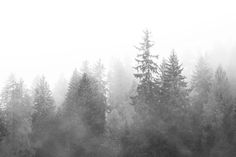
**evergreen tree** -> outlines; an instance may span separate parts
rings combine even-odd
[[[85,125],[92,134],[96,135],[100,135],[104,133],[105,125],[105,117],[106,103],[106,99],[103,93],[99,91],[99,89],[97,81],[93,78],[87,75],[88,74],[83,74],[82,79],[80,80],[78,92],[78,104],[80,108],[79,113],[80,111],[82,117],[81,118]]]
[[[145,101],[149,103],[154,101],[154,98],[157,94],[157,82],[158,66],[154,60],[159,58],[158,57],[157,55],[152,55],[150,51],[151,47],[152,49],[153,44],[150,39],[150,33],[149,31],[145,31],[144,34],[143,42],[139,44],[141,46],[136,48],[142,53],[137,55],[136,61],[138,65],[134,69],[138,72],[133,75],[138,79],[139,79],[139,84],[137,89],[138,95],[139,96],[141,96]]]
[[[196,95],[196,99],[198,99],[194,101],[200,105],[197,106],[201,106],[202,109],[203,107],[202,105],[207,103],[208,99],[208,97],[212,84],[213,75],[212,71],[209,66],[205,59],[202,57],[200,57],[196,66],[196,70],[194,72],[193,77],[192,75],[191,86],[193,95]]]
[[[162,101],[161,99],[162,104],[167,105],[166,107],[170,109],[171,110],[183,110],[186,108],[188,91],[187,90],[187,84],[185,80],[185,78],[182,74],[183,69],[182,66],[183,65],[180,65],[176,54],[173,50],[170,56],[167,61],[163,61],[162,65],[161,66],[161,85]]]
[[[102,63],[101,59],[99,59],[97,63],[95,65],[93,71],[93,76],[96,80],[99,88],[99,91],[103,93],[105,98],[107,94],[106,84],[105,77],[105,68],[103,64]]]
[[[36,138],[36,143],[37,141],[38,140],[43,141],[43,137],[44,138],[47,131],[49,131],[50,126],[50,122],[51,122],[54,115],[55,109],[55,105],[54,100],[52,96],[52,93],[47,82],[46,81],[44,76],[42,76],[37,83],[35,88],[34,89],[33,97],[34,109],[34,113],[32,117],[34,138]]]
[[[187,135],[186,132],[188,133],[189,129],[188,120],[188,116],[187,111],[189,102],[188,101],[188,93],[187,84],[183,75],[183,70],[182,66],[179,62],[178,58],[174,50],[173,50],[170,55],[168,59],[163,61],[160,67],[161,77],[160,75],[161,81],[160,87],[161,91],[160,107],[160,111],[159,113],[161,118],[164,122],[164,127],[166,127],[166,134],[167,134],[173,138],[178,139],[179,142],[177,143],[178,147],[187,147],[183,144],[188,140],[184,137]]]
[[[63,111],[67,113],[65,114],[68,115],[68,116],[74,112],[76,110],[77,106],[77,99],[78,99],[77,97],[79,85],[80,77],[79,72],[75,69],[72,75],[71,79],[69,83],[68,88],[66,95],[65,102],[63,104],[63,109],[64,107]]]
[[[5,112],[4,111],[0,109],[0,144],[1,142],[6,136],[8,132],[6,124],[6,119]]]
[[[65,76],[61,75],[58,80],[56,84],[55,85],[54,89],[52,93],[53,93],[53,97],[55,100],[56,106],[60,108],[62,104],[65,100],[67,90],[68,86],[68,82],[67,81],[64,77]]]
[[[35,118],[33,118],[34,120],[32,121],[36,121],[47,117],[52,114],[53,114],[54,110],[55,110],[55,106],[53,96],[52,98],[52,93],[47,82],[46,81],[44,76],[41,77],[39,81],[34,90],[34,106],[35,112],[33,116]]]
[[[4,104],[6,113],[6,125],[8,132],[8,134],[5,141],[3,150],[1,155],[3,156],[22,157],[28,157],[32,155],[33,151],[30,139],[31,129],[31,117],[33,109],[32,108],[32,103],[27,91],[24,87],[23,82],[22,80],[18,82],[16,80],[12,75],[9,80],[2,93],[1,98],[2,104]]]
[[[204,109],[207,104],[209,104],[212,99],[210,98],[212,85],[213,81],[213,75],[212,71],[204,57],[200,57],[198,61],[194,72],[192,77],[191,84],[191,91],[190,96],[191,104],[191,124],[193,135],[192,144],[193,142],[193,152],[197,155],[202,156],[204,151],[204,145],[203,141],[205,140],[203,132],[205,126],[206,126],[204,121],[206,120],[204,114],[205,113]],[[210,129],[208,129],[209,131],[210,133]]]
[[[234,108],[232,94],[230,90],[230,86],[226,73],[221,66],[219,66],[216,71],[214,77],[211,89],[209,95],[209,99],[208,103],[204,106],[204,121],[203,130],[204,134],[203,139],[204,139],[202,144],[204,149],[203,150],[209,154],[211,153],[213,154],[219,151],[225,154],[228,152],[232,153],[232,152],[236,153],[234,149],[231,148],[230,144],[232,144],[234,140],[235,135],[234,130],[234,115],[235,117]],[[211,137],[213,138],[208,138]]]
[[[79,102],[78,92],[80,84],[81,78],[81,77],[79,73],[76,68],[73,72],[72,76],[68,85],[68,89],[66,94],[64,103],[63,104],[58,113],[58,117],[60,122],[61,131],[59,135],[62,139],[62,141],[61,142],[66,152],[71,154],[76,153],[74,154],[78,153],[82,154],[83,150],[81,150],[81,144],[79,140],[83,137],[86,131],[84,130],[86,130],[83,123],[81,119],[81,108]]]
[[[135,113],[134,108],[134,106],[130,104],[130,96],[131,96],[135,95],[134,91],[135,92],[137,88],[136,84],[138,84],[133,80],[133,76],[127,67],[128,66],[125,67],[123,63],[119,60],[115,59],[112,63],[108,76],[108,86],[109,92],[108,94],[109,106],[110,111],[107,115],[107,125],[111,134],[115,136],[114,138],[119,138],[119,136],[124,130],[126,126],[130,126],[133,122],[133,117]],[[132,69],[131,65],[129,69]]]
[[[222,125],[223,133],[227,134],[228,133],[233,130],[230,130],[232,119],[234,115],[233,107],[233,100],[232,95],[230,90],[230,86],[226,73],[221,66],[219,66],[216,71],[215,74],[212,92],[213,92],[215,101],[216,103],[215,105],[218,111],[219,111],[217,116],[218,116],[222,115],[222,119],[220,120]],[[232,140],[230,137],[229,138],[229,140]]]
[[[80,69],[82,73],[85,73],[90,75],[91,73],[90,65],[88,60],[86,60],[82,62],[81,69]]]

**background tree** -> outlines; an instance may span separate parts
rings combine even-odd
[[[43,146],[44,144],[48,142],[49,137],[54,116],[55,116],[55,104],[54,100],[52,96],[52,93],[47,82],[46,81],[44,76],[42,76],[36,84],[34,88],[33,94],[34,112],[32,116],[32,120],[33,138],[34,146],[36,149],[36,156],[40,156],[40,154],[44,153]]]
[[[99,87],[97,81],[91,77],[86,74],[83,74],[82,79],[80,80],[78,92],[78,98],[80,110],[79,112],[82,112],[82,119],[85,124],[88,128],[88,129],[92,134],[97,135],[101,135],[104,133],[105,129],[105,118],[106,102],[106,98],[103,92],[99,91]]]
[[[8,135],[4,141],[3,147],[2,149],[4,150],[1,155],[5,156],[20,157],[29,157],[33,155],[33,151],[32,146],[30,139],[31,129],[31,124],[32,106],[32,102],[28,93],[23,84],[23,82],[21,79],[18,83],[13,75],[11,76],[4,89],[1,96],[2,104],[4,104],[6,111],[6,126],[8,131]]]
[[[109,111],[110,111],[107,115],[107,126],[112,136],[111,138],[117,139],[118,140],[115,140],[120,142],[120,137],[124,132],[126,127],[130,127],[133,122],[133,118],[136,112],[135,113],[134,107],[131,103],[130,96],[131,96],[135,95],[137,87],[137,84],[134,79],[132,73],[132,71],[130,71],[128,66],[124,66],[124,65],[121,61],[117,59],[113,59],[110,68],[108,75],[108,103]],[[130,69],[132,68],[130,65]]]
[[[204,129],[205,133],[205,134],[209,135],[204,137],[206,137],[210,136],[208,132],[207,131],[210,129],[214,130],[212,132],[215,138],[210,142],[212,143],[211,147],[206,147],[208,152],[214,155],[220,151],[222,153],[227,156],[232,156],[232,153],[236,153],[232,147],[232,144],[234,140],[235,135],[234,132],[234,118],[235,114],[234,109],[235,107],[233,103],[232,92],[231,94],[230,86],[226,73],[220,65],[216,70],[213,83],[211,91],[210,100],[206,107],[207,122],[208,130],[206,131]],[[209,140],[204,140],[209,143]]]
[[[193,136],[192,139],[193,146],[192,147],[192,151],[197,155],[202,155],[204,147],[203,141],[204,141],[203,133],[204,123],[203,124],[204,118],[204,106],[209,103],[211,90],[213,81],[213,73],[205,58],[201,57],[200,57],[198,61],[194,72],[192,77],[191,84],[191,90],[190,97],[192,106],[191,109],[191,124]]]
[[[52,92],[53,97],[55,101],[56,106],[57,108],[61,108],[63,103],[65,100],[67,90],[68,86],[68,83],[63,74],[61,74],[57,82],[54,87],[54,88]]]
[[[76,68],[73,73],[69,83],[68,88],[66,95],[65,100],[62,107],[65,113],[66,112],[70,112],[68,113],[66,114],[68,115],[72,114],[75,109],[76,109],[77,105],[77,95],[79,84],[80,78],[81,78],[79,73]]]

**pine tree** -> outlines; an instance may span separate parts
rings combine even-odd
[[[8,132],[4,145],[4,150],[1,155],[6,156],[13,156],[21,157],[28,156],[32,155],[33,151],[30,139],[31,129],[31,117],[33,109],[32,108],[32,102],[28,93],[23,84],[23,80],[17,81],[16,80],[14,76],[11,76],[4,89],[1,96],[1,103],[4,104],[5,108],[6,116],[6,127],[8,131]]]
[[[169,88],[169,84],[168,79],[169,79],[167,75],[167,62],[164,58],[160,66],[160,90],[161,100],[163,101],[167,99],[168,95],[168,91],[170,87]]]
[[[233,141],[234,143],[235,131],[234,125],[235,115],[232,94],[230,88],[230,86],[226,73],[221,66],[219,66],[216,71],[214,77],[211,89],[209,93],[209,98],[208,102],[204,107],[204,121],[203,125],[202,125],[205,136],[202,138],[207,142],[202,143],[203,147],[204,148],[208,148],[204,151],[209,152],[213,152],[217,151],[226,152],[231,152],[229,151],[235,152],[235,149],[231,150],[230,145]],[[208,137],[215,137],[213,138],[212,138],[210,142]],[[211,144],[209,148],[209,143]]]
[[[108,85],[109,93],[108,97],[109,105],[109,111],[110,111],[107,115],[106,120],[107,118],[107,125],[111,134],[109,134],[115,136],[117,139],[127,126],[130,126],[133,122],[133,117],[135,113],[134,108],[134,106],[130,104],[130,96],[135,96],[137,87],[133,79],[133,76],[129,70],[120,60],[114,59],[112,62],[108,76]],[[132,67],[129,68],[132,69]]]
[[[34,102],[35,114],[41,117],[41,116],[43,117],[48,116],[48,115],[53,113],[55,108],[54,103],[53,96],[52,98],[52,93],[46,80],[44,76],[41,77],[39,81],[34,90]]]
[[[105,118],[106,102],[106,98],[105,98],[103,93],[99,91],[98,85],[95,79],[91,77],[86,74],[83,74],[82,78],[79,84],[78,95],[78,104],[80,108],[79,113],[80,111],[81,118],[85,125],[88,129],[93,135],[100,135],[104,133],[105,125]]]
[[[5,113],[4,111],[0,109],[0,144],[1,142],[6,136],[8,132],[6,124],[6,120]]]
[[[104,95],[106,98],[107,92],[106,86],[105,75],[105,68],[103,64],[102,63],[101,59],[99,59],[97,63],[95,65],[93,71],[93,76],[96,80],[99,87],[99,91],[101,91]]]
[[[54,100],[52,96],[52,93],[47,82],[46,81],[44,76],[42,76],[34,89],[33,97],[34,107],[34,113],[32,117],[33,117],[33,130],[35,134],[33,135],[37,136],[38,133],[39,135],[39,138],[42,138],[40,135],[44,134],[49,128],[48,128],[50,124],[49,122],[51,121],[55,111],[55,105]]]
[[[77,103],[78,99],[77,97],[79,85],[80,77],[79,72],[75,69],[72,75],[71,79],[69,83],[68,88],[66,95],[65,102],[64,101],[62,108],[63,106],[63,112],[65,112],[65,114],[69,116],[69,115],[75,111],[77,107]]]
[[[172,105],[172,107],[183,108],[187,107],[186,106],[187,96],[188,92],[186,86],[187,88],[187,82],[186,84],[185,78],[182,74],[183,69],[181,63],[180,65],[176,54],[173,50],[170,56],[167,61],[164,61],[161,66],[161,92],[164,96],[161,102],[167,105]]]
[[[232,98],[231,92],[230,90],[230,86],[226,73],[223,69],[222,66],[219,66],[216,71],[215,74],[215,81],[213,86],[214,90],[215,98],[216,96],[216,101],[221,105],[220,107],[222,112],[225,112],[225,110],[227,107],[227,105],[230,105]]]
[[[154,101],[154,97],[156,96],[157,92],[156,93],[157,87],[157,82],[158,66],[154,60],[159,58],[158,57],[157,55],[152,55],[150,51],[150,50],[153,46],[153,44],[151,40],[150,39],[150,32],[148,31],[144,31],[144,36],[143,41],[144,42],[140,43],[140,47],[135,47],[142,53],[137,55],[136,61],[138,65],[134,69],[138,72],[133,75],[138,79],[139,79],[139,84],[137,89],[138,95],[139,96],[141,96],[145,101],[146,102],[150,103],[150,102]]]
[[[213,75],[212,71],[207,62],[205,58],[201,57],[200,57],[198,61],[194,72],[192,77],[191,84],[191,91],[190,96],[191,104],[191,125],[194,138],[193,139],[193,145],[194,151],[198,156],[202,156],[203,151],[204,147],[204,143],[202,142],[206,139],[203,136],[203,131],[204,126],[206,126],[204,121],[206,120],[205,115],[206,109],[206,105],[210,103],[211,99],[211,91],[213,80]]]
[[[91,73],[90,65],[88,60],[86,60],[82,62],[81,69],[80,69],[82,73],[85,73],[90,75]]]
[[[199,104],[201,104],[198,106],[203,106],[201,105],[206,104],[208,100],[208,96],[212,85],[213,73],[206,61],[203,57],[200,57],[196,66],[196,71],[195,69],[194,73],[192,77],[191,84],[192,91],[194,95],[196,95],[197,100],[194,101]],[[200,107],[202,108],[204,107]]]
[[[193,123],[194,128],[195,127],[199,127],[202,125],[203,119],[204,109],[206,105],[210,103],[209,101],[211,100],[210,95],[211,97],[211,92],[213,81],[213,73],[207,62],[205,58],[201,57],[200,57],[195,68],[195,70],[192,77],[191,84],[191,90],[190,97],[192,105],[192,109],[193,113],[192,115],[194,125]],[[196,128],[193,130],[196,130],[197,134],[198,134],[202,131],[198,130],[202,128]]]
[[[221,66],[219,66],[216,71],[215,74],[212,92],[213,92],[215,103],[216,101],[215,107],[218,109],[215,109],[219,111],[217,116],[222,115],[222,119],[220,121],[222,122],[223,132],[226,133],[230,131],[230,127],[231,125],[230,123],[232,119],[232,116],[234,116],[233,105],[233,100],[232,95],[230,90],[230,86],[226,73]]]
[[[65,100],[66,92],[67,92],[68,84],[67,80],[65,79],[63,75],[61,75],[58,80],[57,83],[56,83],[52,93],[53,93],[53,97],[55,100],[55,102],[58,109],[58,107],[60,108],[62,104]]]

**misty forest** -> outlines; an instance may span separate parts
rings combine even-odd
[[[233,84],[228,78],[223,66],[211,67],[204,55],[198,59],[197,63],[189,76],[185,76],[183,72],[185,68],[178,56],[178,52],[172,50],[164,60],[157,52],[153,52],[154,43],[147,29],[134,48],[137,52],[136,58],[132,58],[135,64],[130,67],[119,60],[115,60],[112,67],[105,68],[102,59],[92,64],[85,60],[80,68],[75,68],[68,82],[64,80],[59,81],[54,91],[51,90],[45,76],[38,77],[30,88],[26,87],[23,80],[11,75],[1,90],[0,101],[0,157],[7,157],[232,157],[236,156],[236,102]]]

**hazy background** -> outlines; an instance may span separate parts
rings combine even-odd
[[[152,39],[156,42],[152,52],[159,54],[160,58],[168,56],[171,50],[175,49],[179,57],[185,68],[185,73],[187,76],[191,75],[192,69],[196,62],[196,58],[202,55],[207,56],[211,64],[214,66],[220,63],[230,72],[229,75],[233,74],[236,68],[235,57],[236,59],[236,11],[234,1],[200,0],[196,1],[186,0],[172,1],[168,0],[162,1],[152,0],[121,0],[117,1],[109,0],[88,0],[84,1],[46,0],[35,1],[29,0],[9,0],[5,1],[0,1],[0,85],[2,85],[10,73],[15,73],[18,77],[22,77],[29,86],[37,75],[44,74],[53,88],[58,79],[63,74],[67,80],[71,76],[73,69],[81,65],[82,61],[88,59],[91,63],[101,58],[108,68],[112,57],[120,58],[125,61],[132,61],[137,52],[133,45],[137,45],[141,40],[143,29],[149,29],[152,33]]]

